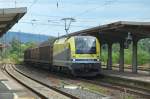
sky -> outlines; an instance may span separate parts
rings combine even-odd
[[[66,18],[74,18],[76,22],[72,22],[70,27],[69,29],[69,33],[70,33],[81,30],[86,29],[93,27],[118,21],[135,21],[150,22],[150,0],[0,0],[0,8],[6,8],[23,7],[27,7],[27,12],[23,18],[14,26],[8,31],[18,31],[37,34],[41,34],[55,36],[62,35],[66,34],[65,29],[65,24],[63,20],[61,19]]]

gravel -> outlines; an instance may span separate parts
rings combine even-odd
[[[111,99],[110,97],[99,93],[93,92],[88,90],[84,90],[87,88],[80,88],[79,86],[75,85],[69,85],[71,86],[70,88],[66,88],[66,84],[65,86],[62,82],[65,80],[66,83],[66,79],[56,76],[53,75],[53,77],[48,70],[38,69],[36,69],[32,67],[27,66],[27,67],[21,65],[17,65],[16,67],[23,72],[26,73],[35,79],[43,82],[51,86],[53,86],[57,87],[61,90],[68,93],[78,97],[81,99]],[[71,87],[76,86],[78,87],[73,88]]]

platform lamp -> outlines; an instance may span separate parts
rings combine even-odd
[[[128,49],[130,44],[131,44],[133,39],[132,40],[132,36],[130,32],[128,32],[128,34],[126,38],[125,37],[124,48],[127,49]]]

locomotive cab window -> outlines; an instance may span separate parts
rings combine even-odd
[[[75,38],[75,44],[76,50],[76,54],[96,54],[96,38],[95,37],[87,36],[78,36],[76,37]]]

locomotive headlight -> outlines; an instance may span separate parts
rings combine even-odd
[[[100,61],[98,58],[97,61]]]
[[[75,59],[72,59],[72,61],[75,61]]]

